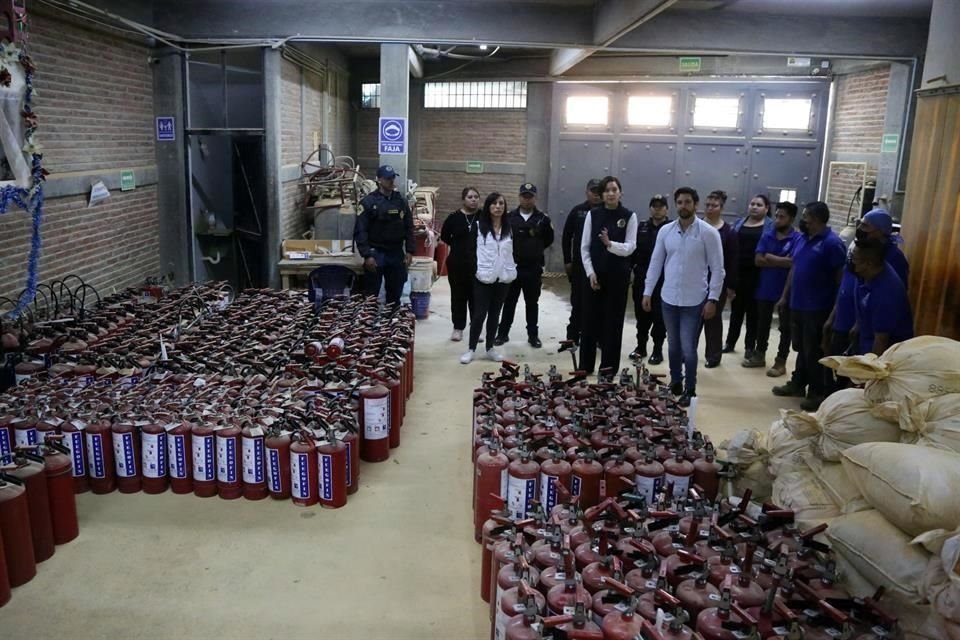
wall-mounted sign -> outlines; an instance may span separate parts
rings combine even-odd
[[[484,163],[481,161],[467,161],[466,163],[465,172],[469,174],[480,174],[484,173]]]
[[[136,187],[135,172],[132,170],[123,170],[120,174],[120,185],[121,191],[127,191],[134,190]]]
[[[884,134],[882,138],[881,152],[886,153],[895,153],[898,151],[900,138],[899,134]]]
[[[156,117],[156,136],[158,141],[175,141],[175,117]]]
[[[682,72],[700,72],[701,70],[702,62],[700,57],[679,57],[679,70]]]
[[[400,117],[381,117],[379,120],[379,154],[406,154],[406,141],[407,119]]]

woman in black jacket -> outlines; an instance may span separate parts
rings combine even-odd
[[[476,219],[480,203],[480,194],[475,187],[465,187],[462,192],[462,207],[446,217],[441,230],[441,240],[450,247],[446,263],[449,284],[451,291],[451,303],[454,329],[451,337],[451,341],[461,341],[467,321],[467,313],[473,314],[473,282],[476,265],[475,242],[475,229],[471,229]]]

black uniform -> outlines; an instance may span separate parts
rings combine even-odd
[[[377,269],[371,272],[365,269],[363,279],[364,294],[371,296],[378,296],[382,281],[385,285],[387,304],[399,302],[407,275],[405,256],[415,252],[414,230],[412,214],[405,198],[396,190],[385,196],[379,189],[361,200],[362,213],[356,219],[354,231],[354,248],[364,259],[372,257],[376,260]]]
[[[567,275],[571,286],[571,312],[566,331],[566,339],[579,342],[582,331],[582,306],[583,288],[586,276],[583,267],[580,244],[584,222],[587,214],[590,210],[590,205],[586,201],[573,207],[567,217],[562,234],[563,264],[572,264],[571,272]]]
[[[466,328],[468,310],[473,317],[473,282],[476,269],[476,232],[470,229],[476,219],[476,214],[468,215],[458,209],[446,218],[441,229],[441,238],[450,248],[446,261],[448,280],[451,291],[451,303],[454,329],[462,331]]]
[[[539,311],[538,302],[542,286],[542,275],[545,262],[544,253],[554,240],[554,231],[550,217],[535,207],[532,215],[525,221],[518,208],[507,214],[513,238],[515,260],[517,264],[518,277],[511,285],[503,308],[498,339],[503,342],[509,341],[509,333],[521,291],[525,302],[528,339],[538,338],[538,321]]]
[[[634,254],[632,295],[637,323],[637,349],[645,354],[648,335],[653,337],[653,353],[662,355],[662,348],[667,334],[661,310],[661,292],[664,280],[662,274],[658,281],[651,296],[651,312],[645,312],[642,307],[642,300],[646,275],[660,229],[669,222],[668,217],[659,226],[651,219],[640,222],[638,226],[637,241],[637,248]]]
[[[621,205],[614,210],[602,206],[592,209],[590,213],[591,230],[590,259],[599,284],[599,290],[592,289],[588,284],[583,287],[584,317],[580,356],[580,369],[592,373],[595,366],[597,345],[601,351],[600,369],[612,368],[615,372],[619,368],[625,310],[633,256],[619,256],[611,253],[598,237],[605,227],[610,241],[621,243],[626,241],[628,224],[634,213]]]

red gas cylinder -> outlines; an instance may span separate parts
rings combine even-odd
[[[397,448],[400,444],[400,432],[403,415],[402,402],[403,404],[403,391],[400,384],[400,381],[391,375],[383,381],[389,392],[390,406],[389,448]]]
[[[83,493],[90,490],[87,475],[87,459],[86,446],[83,429],[88,425],[78,419],[72,419],[64,422],[61,426],[63,438],[62,444],[67,448],[71,459],[71,472],[73,479],[75,493]],[[2,427],[0,427],[0,441],[3,436]],[[0,458],[2,458],[2,443],[0,443]]]
[[[19,479],[0,473],[0,536],[3,540],[3,550],[8,580],[11,587],[17,587],[26,583],[36,575],[36,563],[32,540],[29,509],[26,492]]]
[[[108,421],[102,420],[88,426],[86,430],[86,443],[88,462],[88,480],[91,491],[95,494],[106,494],[115,490],[116,484],[111,426]]]
[[[478,542],[482,541],[481,530],[484,522],[489,518],[491,511],[498,509],[503,504],[499,498],[503,498],[507,495],[508,485],[508,477],[507,468],[510,463],[506,456],[500,451],[498,443],[492,441],[490,450],[481,454],[476,458],[475,469],[474,523],[475,538]]]
[[[694,483],[703,489],[703,496],[711,502],[715,500],[719,491],[720,483],[720,478],[719,474],[722,469],[721,465],[715,461],[715,452],[712,444],[708,441],[704,448],[704,457],[696,459],[693,463],[694,467],[694,474],[693,479]]]
[[[540,465],[535,461],[531,459],[528,451],[522,450],[519,458],[509,463],[508,467],[507,490],[507,507],[511,517],[518,520],[526,517],[533,508],[533,504],[537,497],[537,482],[540,472]]]
[[[603,481],[601,487],[601,500],[611,496],[615,497],[625,490],[630,490],[634,487],[635,481],[635,467],[621,456],[617,456],[604,463],[604,470]]]
[[[217,451],[216,457],[217,465],[217,490],[220,497],[227,500],[238,499],[243,495],[241,438],[242,431],[238,426],[232,424],[214,431]]]
[[[568,493],[571,489],[572,465],[562,458],[562,452],[552,448],[550,458],[541,463],[539,483],[540,491],[540,503],[546,514],[551,514],[558,503],[558,486],[562,486]]]
[[[312,439],[304,435],[297,435],[291,444],[290,449],[290,461],[291,495],[293,503],[298,506],[311,506],[318,503],[318,471],[316,447]]]
[[[135,493],[140,491],[142,484],[140,441],[138,429],[134,424],[126,422],[116,422],[112,427],[112,435],[116,475],[116,481],[117,487],[121,493]]]
[[[655,621],[657,617],[657,611],[660,609],[667,611],[675,610],[679,605],[679,600],[666,591],[662,587],[641,595],[637,603],[637,613],[641,617],[651,621]]]
[[[355,429],[350,429],[344,428],[336,432],[337,439],[344,443],[347,451],[347,491],[348,495],[356,493],[359,488],[359,472],[360,468],[359,445],[359,437]]]
[[[216,446],[214,430],[211,425],[199,421],[191,428],[191,440],[193,463],[193,492],[199,497],[211,497],[217,495],[216,466]]]
[[[708,582],[706,574],[702,572],[697,578],[684,580],[676,588],[675,595],[694,621],[704,609],[716,606],[720,600],[720,591]]]
[[[643,618],[635,613],[634,607],[628,607],[623,611],[616,610],[610,613],[604,618],[601,626],[603,633],[604,640],[633,640],[640,634],[643,627]]]
[[[164,427],[154,422],[141,427],[141,464],[143,472],[142,486],[144,493],[151,494],[163,493],[168,487],[169,464],[167,458],[168,450],[167,433]]]
[[[581,544],[576,547],[574,553],[577,569],[581,571],[594,562],[598,562],[608,554],[608,547],[607,536],[605,532],[601,532],[599,536],[591,539]]]
[[[522,613],[528,613],[527,607],[532,604],[534,609],[533,614],[544,615],[546,604],[546,600],[543,595],[531,588],[526,589],[518,586],[505,591],[501,597],[500,608],[496,610],[496,615],[493,620],[493,639],[506,639],[507,627],[511,619]]]
[[[392,419],[391,414],[390,392],[383,386],[378,384],[374,386],[365,388],[360,391],[360,407],[359,411],[360,425],[360,459],[369,462],[379,462],[389,459],[389,433]]]
[[[0,607],[2,607],[10,601],[12,594],[8,573],[2,535],[2,528],[0,528]],[[0,495],[2,495],[2,490],[0,490]]]
[[[705,640],[736,640],[742,637],[751,627],[755,628],[757,621],[736,603],[730,604],[730,593],[725,589],[721,596],[721,601],[718,606],[702,611],[697,618],[696,631],[702,635]]]
[[[322,507],[331,508],[339,508],[347,504],[347,488],[346,483],[348,474],[347,467],[348,452],[344,444],[331,435],[329,439],[320,442],[317,447],[318,471],[318,491],[319,501]]]
[[[166,424],[167,434],[167,451],[168,467],[171,490],[176,494],[185,494],[193,492],[193,465],[192,428],[190,424],[185,422]]]
[[[579,496],[579,507],[585,510],[596,505],[600,502],[600,486],[603,473],[603,467],[595,458],[591,450],[585,454],[581,454],[572,466],[571,493],[575,496]]]
[[[8,456],[12,455],[15,439],[12,422],[15,418],[11,415],[4,415],[0,417],[0,465],[6,460]]]
[[[702,574],[706,575],[706,560],[703,558],[694,554],[687,548],[676,549],[676,553],[671,555],[664,560],[663,567],[665,567],[669,584],[673,587],[675,587],[685,580],[692,574]]]
[[[492,516],[490,521],[498,524],[487,528],[486,523],[483,530],[480,593],[483,602],[490,602],[493,579],[493,556],[498,543],[508,538],[510,534],[508,528],[513,522],[506,517]]]
[[[272,430],[265,440],[266,458],[266,471],[267,487],[272,499],[289,499],[291,479],[290,472],[290,453],[291,439],[289,435],[278,430]]]
[[[12,423],[14,434],[15,447],[20,447],[24,448],[33,446],[37,444],[39,440],[37,428],[37,421],[33,418],[17,418]]]
[[[263,429],[248,422],[244,426],[241,432],[243,497],[249,500],[258,500],[266,498],[268,494],[265,472],[265,434]]]
[[[585,588],[594,595],[598,592],[607,588],[609,580],[613,580],[622,583],[623,577],[619,558],[607,556],[596,562],[587,565],[581,573],[582,580]]]
[[[543,620],[543,626],[547,628],[553,628],[557,630],[559,636],[577,640],[603,640],[604,635],[601,629],[589,618],[589,604],[578,601],[571,607],[567,608],[573,612],[563,615],[552,616]]]
[[[649,451],[644,454],[644,458],[642,462],[638,461],[634,463],[635,471],[635,484],[637,493],[645,498],[648,506],[652,507],[655,503],[656,497],[662,489],[664,480],[665,472],[664,466],[659,461],[655,460]]]
[[[527,564],[522,557],[519,562],[508,564],[501,569],[496,578],[496,591],[491,593],[490,603],[491,607],[491,618],[494,622],[494,631],[496,635],[496,624],[498,613],[502,612],[502,604],[503,596],[506,592],[523,584],[531,591],[536,591],[535,586],[539,578],[539,571]],[[537,591],[537,595],[541,596],[541,602],[545,607],[545,598]],[[544,609],[537,610],[542,613]]]
[[[329,359],[335,360],[341,356],[345,346],[345,342],[343,338],[339,336],[335,336],[329,340],[324,351]]]
[[[22,481],[25,490],[28,505],[30,530],[33,546],[34,558],[37,563],[43,562],[54,554],[55,546],[45,468],[42,456],[38,456],[32,453],[22,452],[14,457],[14,463],[16,467],[8,471],[9,475]]]
[[[592,605],[592,596],[573,576],[567,575],[563,583],[552,587],[547,594],[547,608],[549,613],[554,616],[563,615],[578,604],[584,606],[584,611]]]
[[[674,457],[664,462],[664,466],[665,474],[664,479],[665,485],[672,485],[672,495],[675,497],[686,497],[689,491],[694,473],[694,465],[686,457],[685,450],[677,450]]]
[[[54,544],[66,544],[78,536],[79,531],[73,479],[71,472],[72,464],[66,448],[51,439],[42,449],[44,460],[49,508],[52,524]]]

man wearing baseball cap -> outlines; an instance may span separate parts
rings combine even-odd
[[[633,277],[633,285],[632,290],[637,329],[637,347],[630,355],[631,359],[647,358],[647,337],[652,337],[653,343],[648,363],[652,365],[660,365],[663,361],[663,345],[666,338],[666,330],[663,318],[660,298],[664,279],[661,275],[651,295],[651,311],[647,312],[643,309],[642,302],[646,274],[660,229],[669,222],[667,196],[658,193],[649,200],[650,217],[638,225],[636,250],[634,254]]]
[[[407,275],[407,269],[415,251],[414,230],[412,214],[404,195],[394,189],[394,182],[397,175],[392,165],[381,165],[376,172],[379,188],[361,200],[362,211],[355,221],[354,236],[354,247],[364,260],[363,290],[367,296],[378,296],[382,282],[385,288],[387,305],[399,302]]]
[[[550,218],[536,207],[537,186],[527,181],[519,189],[520,202],[518,207],[508,214],[508,221],[513,235],[514,255],[518,273],[516,280],[512,282],[505,301],[495,345],[500,346],[509,341],[509,333],[521,292],[525,300],[528,343],[535,348],[540,348],[542,344],[539,338],[538,322],[539,312],[538,303],[542,287],[542,276],[545,263],[544,253],[554,240],[554,230]]]
[[[564,266],[571,286],[571,312],[566,332],[566,338],[573,341],[579,345],[582,329],[582,295],[586,277],[584,270],[580,244],[584,224],[587,214],[591,209],[600,205],[602,201],[599,189],[600,181],[594,178],[588,181],[586,187],[586,200],[572,208],[566,219],[562,234],[562,246]]]

